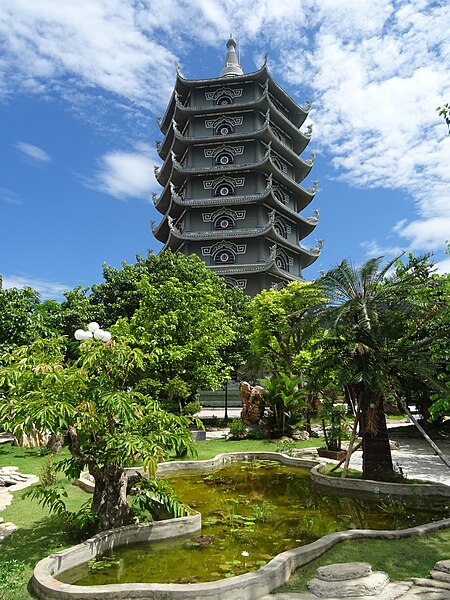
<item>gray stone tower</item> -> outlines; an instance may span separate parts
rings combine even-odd
[[[210,269],[223,276],[229,284],[238,286],[246,293],[253,296],[263,289],[282,286],[291,281],[302,281],[302,271],[319,257],[322,241],[309,250],[299,244],[316,227],[319,211],[315,210],[312,216],[305,217],[300,214],[314,198],[317,182],[307,189],[300,184],[308,176],[314,161],[314,154],[308,160],[300,157],[310,141],[311,126],[304,133],[300,129],[308,115],[309,105],[301,107],[272,79],[266,63],[256,72],[243,74],[236,52],[236,41],[230,36],[225,65],[218,78],[202,80],[188,80],[177,70],[176,84],[164,117],[157,120],[164,138],[156,147],[164,165],[154,171],[163,189],[160,195],[153,194],[154,205],[164,218],[152,227],[155,237],[165,244],[164,249],[198,255]]]

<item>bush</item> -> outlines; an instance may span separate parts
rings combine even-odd
[[[229,438],[235,440],[239,440],[244,439],[247,435],[247,431],[248,433],[247,427],[244,422],[240,419],[235,419],[230,423],[229,432]]]
[[[182,409],[182,415],[187,416],[192,416],[200,412],[202,407],[201,402],[199,401],[194,401],[187,403]]]

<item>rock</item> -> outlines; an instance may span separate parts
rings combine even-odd
[[[257,385],[252,387],[248,382],[240,381],[239,390],[243,408],[241,412],[241,418],[246,425],[257,425],[264,413],[265,406],[264,395],[264,387]]]
[[[450,574],[450,560],[442,560],[437,562],[434,568],[434,569],[438,571],[442,571]]]
[[[363,596],[375,596],[381,593],[389,583],[389,577],[384,572],[376,572],[366,576],[354,579],[326,581],[317,578],[317,577],[308,582],[308,589],[315,595],[322,598],[343,598]]]
[[[319,567],[316,572],[316,577],[324,581],[343,581],[367,576],[372,573],[372,568],[369,563],[361,562],[355,562],[351,563],[338,563]]]
[[[430,577],[434,580],[436,580],[450,584],[450,573],[446,572],[442,570],[435,570],[437,569],[430,571]]]
[[[301,430],[295,430],[292,434],[292,439],[298,441],[305,441],[309,440],[309,435],[307,431]]]
[[[7,522],[5,523],[0,524],[0,542],[10,535],[19,528],[17,526],[11,522]]]

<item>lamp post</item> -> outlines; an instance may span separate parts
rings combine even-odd
[[[95,322],[91,322],[88,326],[87,330],[77,329],[74,334],[75,339],[79,341],[86,340],[93,337],[95,339],[100,341],[107,342],[111,339],[111,333],[100,328],[99,324]]]

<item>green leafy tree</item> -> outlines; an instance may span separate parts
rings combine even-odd
[[[2,289],[2,280],[0,276],[0,355],[42,335],[45,329],[45,322],[35,314],[36,307],[39,303],[39,294],[29,286],[22,289],[12,288]]]
[[[0,385],[7,393],[0,409],[0,427],[19,436],[36,428],[56,434],[68,434],[71,457],[59,464],[69,477],[77,477],[85,467],[96,481],[91,507],[100,531],[129,523],[131,511],[127,496],[128,475],[125,469],[141,460],[151,475],[155,473],[157,461],[182,448],[193,449],[189,428],[190,419],[161,410],[157,401],[133,389],[134,384],[144,372],[147,363],[157,361],[157,352],[150,355],[133,345],[120,340],[120,335],[116,342],[98,343],[91,339],[80,344],[80,357],[70,365],[65,362],[67,343],[64,338],[38,339],[28,345],[17,348],[5,358],[5,366],[0,369]]]
[[[293,282],[280,290],[264,290],[254,298],[251,304],[252,325],[251,344],[253,354],[257,362],[265,371],[273,374],[284,373],[303,374],[310,361],[310,355],[314,336],[319,335],[318,324],[315,314],[318,305],[325,301],[322,290],[315,283],[306,283]]]
[[[195,399],[200,389],[216,389],[222,386],[230,375],[231,367],[225,352],[236,338],[236,320],[229,308],[224,292],[225,283],[214,278],[204,277],[192,282],[182,281],[173,275],[155,285],[148,277],[144,276],[138,285],[140,297],[140,306],[129,321],[119,321],[120,329],[138,339],[140,346],[155,359],[147,366],[145,378],[138,385],[153,397],[160,400],[166,408],[180,413],[185,405]],[[181,257],[183,261],[193,262],[197,268],[198,259]]]

